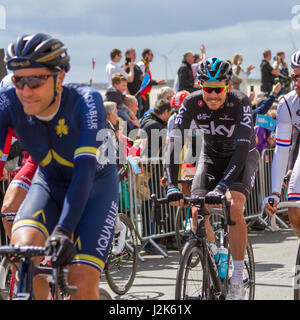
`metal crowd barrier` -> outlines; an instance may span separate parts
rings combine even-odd
[[[260,171],[259,169],[261,185],[260,183],[261,200],[260,202],[262,205],[262,200],[266,197],[271,194],[271,170],[274,153],[275,148],[267,148],[263,150],[260,159]],[[261,212],[259,218],[260,221],[272,231],[274,231],[272,227],[266,222],[267,218],[266,213],[265,215],[262,207]],[[284,228],[290,228],[276,213],[275,217],[276,221]],[[286,190],[282,189],[281,196],[281,201],[286,201],[285,196],[285,191]],[[287,212],[287,208],[283,208],[278,210],[278,214],[279,213]]]
[[[139,235],[142,250],[149,242],[164,256],[168,255],[154,240],[156,239],[175,235],[175,219],[177,207],[167,205],[161,206],[161,218],[167,221],[165,225],[157,225],[151,216],[151,201],[150,197],[153,192],[159,197],[165,197],[165,192],[160,185],[160,178],[164,175],[162,158],[153,158],[149,159],[142,159],[140,164],[142,171],[142,175],[135,175],[132,170],[129,170],[128,178],[122,182],[122,192],[120,198],[120,211],[128,214],[131,218]],[[266,219],[262,205],[263,199],[270,194],[271,182],[271,168],[274,149],[265,149],[261,155],[257,151],[259,158],[259,164],[255,179],[254,186],[246,202],[244,210],[244,216],[249,225],[253,224],[256,220],[260,221],[273,231],[273,229],[267,224]],[[276,214],[276,220],[285,228],[289,227]],[[124,196],[125,187],[127,196]],[[282,209],[281,212],[287,209]]]

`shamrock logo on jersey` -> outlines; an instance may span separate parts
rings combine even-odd
[[[58,124],[56,127],[56,131],[57,135],[61,138],[63,135],[67,135],[68,134],[68,130],[69,128],[65,123],[65,119],[59,119]]]

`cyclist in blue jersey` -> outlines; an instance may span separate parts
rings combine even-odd
[[[225,195],[231,198],[232,202],[230,212],[232,220],[237,223],[229,228],[229,242],[233,260],[233,270],[228,293],[226,299],[233,300],[243,300],[245,293],[243,282],[244,259],[247,242],[247,228],[243,213],[244,206],[254,184],[255,175],[258,165],[250,99],[243,92],[232,90],[232,72],[231,65],[225,60],[214,57],[202,61],[199,66],[198,77],[201,82],[202,91],[193,92],[185,98],[176,117],[170,137],[168,148],[168,154],[170,161],[166,166],[168,178],[168,188],[167,195],[169,202],[173,205],[183,205],[183,194],[178,188],[178,184],[179,156],[175,150],[181,150],[184,140],[184,130],[189,129],[193,120],[197,128],[202,130],[204,138],[204,147],[197,164],[197,170],[193,182],[191,192],[192,196],[205,196],[205,201],[209,207],[220,204]],[[209,241],[213,246],[214,236],[207,218],[206,229]],[[193,220],[197,220],[197,208],[192,207]]]
[[[7,68],[13,72],[12,80],[14,87],[0,89],[0,157],[3,149],[8,128],[11,127],[16,133],[23,147],[39,165],[30,189],[23,203],[19,209],[13,225],[11,244],[47,246],[54,267],[70,264],[69,283],[77,286],[78,290],[71,298],[76,299],[99,299],[99,281],[112,241],[116,216],[118,209],[118,178],[116,165],[105,156],[109,139],[106,127],[106,114],[100,93],[90,87],[73,84],[63,85],[64,77],[70,68],[68,51],[61,41],[43,33],[24,35],[9,45],[6,57]],[[35,299],[47,299],[49,290],[46,281],[43,277],[36,277],[34,283]]]

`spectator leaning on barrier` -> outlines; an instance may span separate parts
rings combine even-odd
[[[149,75],[149,82],[145,88],[140,92],[140,94],[142,98],[142,108],[140,111],[140,116],[142,117],[144,113],[144,112],[148,110],[150,106],[150,95],[149,97],[152,87],[152,86],[159,85],[163,85],[167,83],[164,79],[154,80],[152,79],[152,75],[150,69],[150,64],[153,60],[154,56],[152,50],[148,48],[147,48],[143,50],[142,54],[142,58],[137,64],[140,68],[143,73],[143,76]]]
[[[120,62],[122,57],[122,53],[121,50],[115,48],[111,50],[110,55],[110,59],[111,59],[107,65],[105,70],[108,78],[108,83],[111,84],[112,76],[113,74],[120,73],[126,78],[128,82],[132,82],[134,78],[134,66],[133,62],[130,62],[122,67],[120,66]],[[128,67],[129,69],[129,73],[124,72]]]
[[[263,53],[263,59],[260,65],[261,75],[261,91],[266,93],[268,94],[271,92],[275,77],[279,75],[279,63],[275,69],[271,66],[270,62],[272,55],[271,50],[265,50]]]

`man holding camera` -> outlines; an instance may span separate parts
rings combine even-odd
[[[125,62],[123,67],[127,67],[125,69],[126,73],[130,73],[129,63],[132,63],[133,65],[134,74],[133,81],[129,83],[127,83],[128,91],[129,94],[134,96],[137,98],[139,110],[142,108],[142,99],[140,93],[137,94],[141,86],[143,77],[143,73],[139,66],[138,65],[134,63],[136,59],[136,53],[135,49],[131,48],[130,48],[125,51]],[[137,117],[140,118],[139,112],[138,110],[138,112]]]
[[[128,83],[132,82],[134,78],[134,66],[133,62],[129,62],[126,66],[125,63],[122,68],[119,64],[121,60],[122,56],[122,54],[121,50],[115,48],[111,50],[110,55],[111,60],[109,62],[106,67],[106,72],[108,79],[109,84],[111,84],[112,75],[116,73],[120,73],[126,78]],[[129,73],[125,72],[125,71],[128,67],[129,69]]]

